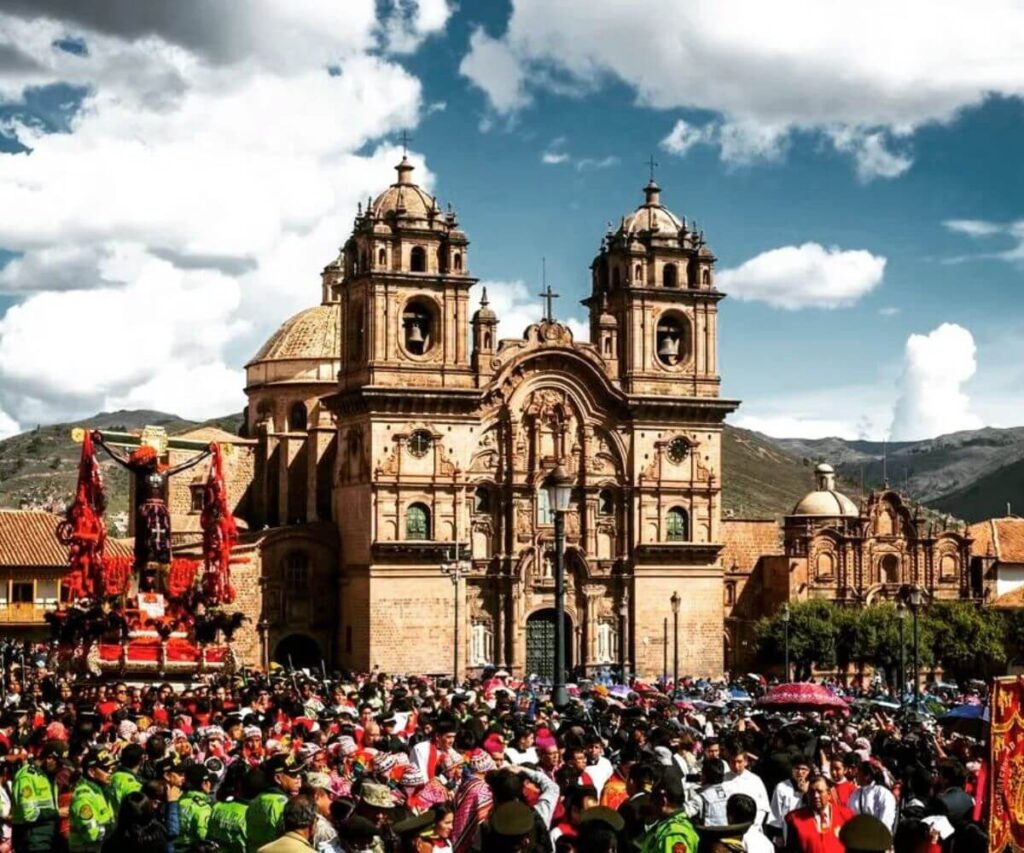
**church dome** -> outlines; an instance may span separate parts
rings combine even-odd
[[[267,361],[300,360],[329,361],[339,359],[341,350],[340,311],[338,305],[322,304],[302,311],[290,318],[271,336],[250,361],[249,365]]]
[[[644,234],[678,235],[685,227],[682,221],[660,201],[660,187],[652,179],[644,189],[646,201],[633,212],[624,217],[620,226],[620,233],[630,236]]]
[[[398,180],[382,192],[372,201],[369,212],[375,219],[384,219],[391,215],[414,219],[424,219],[439,215],[440,211],[436,198],[427,193],[412,181],[411,174],[414,168],[405,156],[395,168],[398,173]]]
[[[855,503],[845,495],[835,489],[835,473],[833,467],[825,463],[821,463],[816,467],[815,472],[817,488],[806,495],[798,502],[790,514],[794,516],[811,516],[835,518],[859,517],[860,513]]]

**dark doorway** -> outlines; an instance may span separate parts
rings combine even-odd
[[[277,644],[274,655],[274,659],[283,666],[292,666],[298,669],[307,668],[319,670],[323,658],[321,649],[317,641],[307,635],[301,634],[293,634],[286,637]]]
[[[535,674],[543,678],[551,679],[554,674],[555,640],[556,612],[552,607],[535,612],[528,618],[526,628],[526,671],[529,676]],[[566,668],[567,674],[572,666],[572,621],[566,613],[564,619],[564,641]]]

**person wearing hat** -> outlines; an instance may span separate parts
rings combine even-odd
[[[44,743],[37,761],[24,764],[15,775],[12,785],[11,819],[13,826],[12,841],[16,851],[30,853],[49,851],[54,847],[59,823],[59,808],[56,778],[65,750],[65,742],[58,740],[49,740]]]
[[[339,826],[339,840],[341,844],[341,849],[347,853],[375,853],[378,849],[381,833],[373,821],[358,815],[352,815]]]
[[[285,806],[289,799],[297,794],[301,786],[301,775],[303,768],[293,755],[278,754],[273,756],[264,763],[264,772],[272,781],[271,785],[254,798],[247,807],[246,818],[247,853],[254,853],[261,847],[281,836],[282,818]]]
[[[651,829],[641,836],[639,843],[641,853],[696,853],[699,841],[696,830],[684,811],[686,796],[683,786],[676,778],[669,777],[656,784],[650,795],[651,810],[657,821]]]
[[[840,830],[839,839],[848,853],[883,853],[891,849],[893,845],[893,836],[883,822],[869,815],[856,815],[846,822]]]
[[[394,824],[394,831],[400,842],[399,853],[434,853],[435,849],[431,834],[434,824],[434,812],[428,811],[421,814],[406,818]]]
[[[218,792],[218,797],[224,797],[213,805],[207,828],[207,839],[217,844],[221,853],[246,853],[246,822],[248,805],[266,786],[267,780],[263,771],[257,768],[248,768],[242,777],[238,796],[231,799],[229,789],[223,786]]]
[[[120,751],[120,764],[111,777],[110,790],[111,805],[116,815],[123,798],[131,792],[141,790],[142,786],[139,776],[145,757],[145,751],[141,745],[134,743],[129,743]]]
[[[212,797],[213,776],[204,764],[193,764],[186,767],[184,775],[185,789],[179,800],[180,820],[179,834],[174,841],[175,850],[182,853],[193,848],[197,843],[207,838],[209,821],[213,806]]]
[[[69,848],[72,853],[97,853],[101,848],[104,840],[113,830],[116,818],[107,796],[107,787],[116,764],[114,756],[107,749],[92,749],[83,760],[84,774],[73,792],[69,813]]]
[[[317,808],[317,817],[311,840],[312,846],[318,850],[332,850],[337,848],[337,832],[330,821],[331,793],[331,779],[327,773],[306,771],[300,794],[309,798]]]
[[[513,851],[529,851],[534,849],[535,822],[533,813],[529,806],[517,799],[502,804],[492,812],[486,823],[486,841],[484,847],[489,853],[513,853]]]
[[[356,809],[358,814],[371,822],[377,829],[379,835],[390,839],[393,833],[392,828],[392,817],[395,807],[395,803],[391,791],[387,786],[374,782],[364,782],[360,789],[359,800]]]
[[[618,843],[619,835],[625,827],[625,823],[621,815],[606,806],[596,806],[586,809],[580,816],[577,844],[579,849],[596,853],[613,853],[618,850]]]

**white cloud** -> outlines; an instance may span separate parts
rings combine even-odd
[[[964,219],[944,220],[943,225],[952,232],[962,234],[973,239],[979,239],[995,237],[1004,237],[1013,242],[1011,248],[1000,251],[988,252],[959,256],[947,259],[946,262],[959,263],[977,258],[1001,260],[1017,264],[1024,264],[1024,219],[1002,223],[984,220]]]
[[[566,138],[562,136],[555,138],[541,155],[541,163],[548,165],[560,165],[569,164],[579,172],[600,170],[610,168],[620,163],[620,158],[614,155],[609,155],[602,157],[574,157],[565,149]]]
[[[569,162],[571,159],[570,155],[566,152],[562,151],[544,151],[541,158],[542,163],[549,165],[557,165]]]
[[[452,12],[448,0],[393,0],[394,5],[390,15],[382,24],[384,39],[388,49],[396,53],[410,53],[416,50],[425,38],[443,31]]]
[[[844,250],[834,247],[827,248],[809,241],[799,246],[787,246],[764,252],[736,267],[718,272],[717,283],[722,289],[741,300],[764,302],[774,307],[792,310],[807,308],[833,309],[852,305],[880,284],[884,273],[886,259],[864,250]]]
[[[718,125],[710,123],[702,127],[695,126],[682,119],[678,119],[669,134],[661,140],[660,145],[666,151],[681,156],[686,154],[693,147],[698,144],[714,143],[717,137]]]
[[[839,385],[831,384],[816,388],[804,388],[795,392],[777,394],[769,398],[756,397],[744,401],[736,416],[730,419],[730,423],[775,437],[821,438],[835,436],[850,440],[879,440],[886,436],[892,417],[893,389],[880,382],[876,384]]]
[[[518,280],[505,282],[492,280],[480,282],[471,289],[471,304],[475,306],[481,297],[482,288],[486,288],[490,306],[499,318],[498,339],[521,339],[528,326],[541,320],[543,313],[543,306],[538,285],[536,294],[525,282]],[[576,341],[589,341],[589,326],[585,319],[574,316],[565,317],[559,310],[557,299],[554,306],[554,317],[570,328]]]
[[[880,316],[888,318],[896,316],[900,314],[902,309],[896,306],[885,306],[880,308],[878,312]]]
[[[606,169],[619,165],[620,161],[619,157],[612,155],[608,155],[603,157],[597,158],[584,157],[576,161],[575,168],[579,171],[590,171]]]
[[[1006,233],[1008,225],[981,220],[965,219],[944,220],[943,224],[948,230],[975,238],[988,237]]]
[[[890,431],[892,440],[917,440],[960,430],[977,429],[984,425],[982,420],[973,410],[971,402],[963,387],[974,375],[977,369],[975,341],[969,330],[957,324],[944,323],[926,335],[914,334],[907,339],[904,367]]]
[[[506,33],[497,40],[483,35],[472,40],[461,70],[488,95],[492,108],[505,114],[529,104],[532,88],[583,92],[612,79],[632,87],[640,103],[659,109],[711,111],[721,119],[715,136],[729,162],[780,157],[792,131],[819,131],[853,157],[861,177],[896,177],[910,167],[910,150],[895,151],[892,144],[923,125],[948,122],[962,110],[995,95],[1018,97],[1024,92],[1024,9],[1014,0],[988,0],[976,14],[965,15],[963,5],[949,0],[911,0],[897,5],[879,0],[840,5],[798,0],[765,3],[754,0],[635,0],[629,3],[594,3],[590,0],[515,0]],[[500,71],[487,58],[500,55]]]
[[[242,382],[238,367],[284,318],[319,300],[319,272],[349,232],[356,203],[390,183],[399,152],[387,145],[357,155],[376,140],[416,124],[422,109],[420,81],[377,50],[390,19],[377,21],[372,0],[330,4],[257,0],[219,18],[207,12],[223,2],[142,5],[131,14],[107,15],[103,4],[7,3],[24,14],[0,14],[0,47],[14,43],[39,62],[0,66],[0,95],[20,96],[26,87],[61,81],[88,87],[89,93],[66,134],[46,135],[35,127],[16,128],[32,155],[0,156],[0,198],[19,215],[0,218],[0,247],[22,254],[0,272],[0,291],[22,297],[0,320],[0,430],[6,417],[24,425],[134,403],[174,409],[184,416],[224,412],[240,406]],[[447,2],[399,0],[404,28],[420,39],[443,27],[450,9]],[[52,49],[50,42],[71,32],[86,40],[87,58]],[[433,178],[416,156],[418,181],[429,187]],[[36,17],[37,8],[54,16]]]

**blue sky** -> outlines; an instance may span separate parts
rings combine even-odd
[[[582,320],[589,264],[607,224],[638,205],[652,153],[666,205],[701,226],[719,259],[720,285],[733,296],[722,305],[720,359],[725,394],[746,401],[733,422],[781,435],[918,438],[962,428],[1024,424],[1024,301],[1020,297],[1024,211],[1021,13],[1011,3],[983,3],[969,24],[951,3],[911,4],[872,40],[858,26],[873,4],[833,20],[816,5],[781,1],[768,21],[755,3],[707,4],[565,0],[356,2],[299,10],[268,0],[252,3],[249,25],[229,27],[219,3],[182,3],[169,13],[125,21],[101,3],[89,12],[51,0],[0,9],[0,174],[15,204],[0,221],[0,247],[13,257],[0,279],[0,432],[114,406],[155,406],[198,417],[236,408],[241,401],[240,365],[287,315],[318,299],[317,272],[347,235],[355,202],[389,183],[400,131],[408,128],[420,178],[456,210],[472,242],[471,269],[500,300],[506,337],[538,313],[541,256],[561,297],[559,315]],[[149,310],[146,334],[128,328]],[[77,357],[92,339],[93,359]]]

